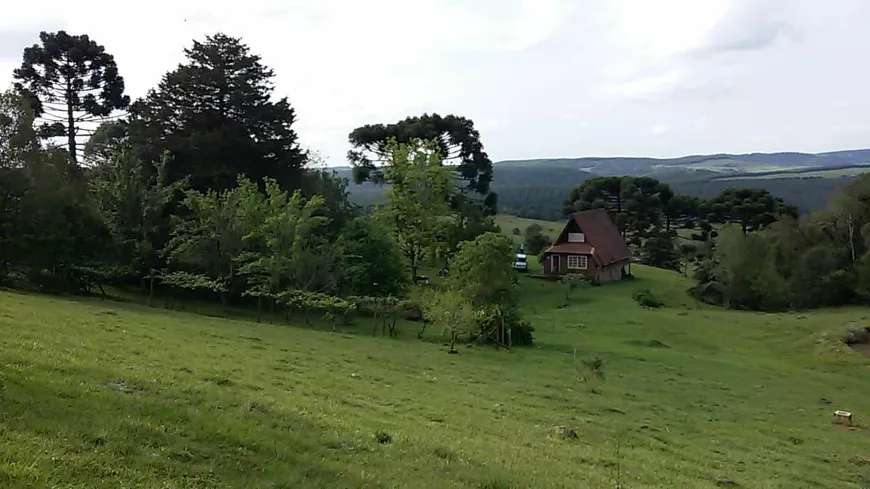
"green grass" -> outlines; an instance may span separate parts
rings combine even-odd
[[[716,488],[730,480],[745,488],[859,488],[870,472],[870,398],[866,395],[870,360],[838,344],[837,337],[854,324],[866,325],[870,312],[866,308],[782,315],[735,312],[697,306],[682,292],[688,284],[676,274],[633,266],[637,280],[584,289],[567,303],[561,284],[521,278],[525,312],[537,329],[537,346],[508,352],[485,348],[462,348],[459,355],[447,355],[435,328],[423,341],[416,340],[417,324],[400,324],[400,339],[374,337],[364,320],[337,333],[315,328],[254,323],[97,300],[75,300],[0,292],[0,487],[7,488],[286,488],[325,487],[502,488],[615,488],[618,467],[623,488]],[[593,391],[578,379],[577,363],[590,355],[603,358],[606,377]],[[630,298],[640,288],[650,288],[667,302],[667,308],[645,311]],[[850,431],[831,424],[833,409],[853,410],[859,427]],[[580,437],[575,441],[547,436],[554,426],[570,426]],[[377,443],[375,432],[389,433],[391,443]]]
[[[525,230],[529,225],[536,224],[542,226],[542,233],[555,241],[558,236],[564,227],[565,222],[559,221],[552,221],[524,218],[506,214],[498,214],[495,218],[496,223],[500,228],[504,234],[512,238],[517,245],[524,241],[524,236]],[[521,234],[517,235],[513,233],[513,229],[519,229]]]

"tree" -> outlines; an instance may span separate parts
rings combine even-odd
[[[83,154],[83,160],[86,166],[93,167],[103,164],[109,161],[115,153],[122,150],[122,146],[126,143],[128,134],[127,122],[116,120],[114,121],[107,121],[100,124],[84,145]],[[156,163],[157,170],[161,171],[162,159]],[[138,157],[137,160],[141,161]]]
[[[28,100],[38,117],[45,119],[41,131],[43,137],[66,137],[69,154],[72,161],[77,164],[80,154],[76,137],[88,131],[83,125],[108,118],[114,110],[126,109],[131,101],[124,93],[124,79],[120,76],[113,56],[105,51],[103,46],[90,39],[88,35],[71,35],[62,30],[55,33],[40,32],[40,43],[24,49],[22,66],[14,71],[15,86]]]
[[[261,62],[240,39],[217,33],[202,42],[194,41],[193,47],[185,50],[186,62],[164,76],[157,88],[131,106],[130,139],[146,162],[156,161],[165,149],[174,156],[168,177],[174,181],[189,175],[191,189],[201,192],[224,190],[235,186],[237,175],[243,174],[262,185],[264,178],[271,177],[285,190],[301,188],[305,156],[297,144],[297,135],[292,127],[297,116],[285,97],[272,101],[274,73]]]
[[[446,252],[448,261],[458,250],[460,243],[473,240],[478,236],[487,232],[500,232],[492,215],[485,209],[462,194],[455,194],[452,207],[454,211],[452,218],[447,225],[446,233],[447,237]]]
[[[666,231],[660,228],[654,228],[644,241],[641,250],[641,261],[646,265],[671,270],[680,270],[680,253],[676,246],[675,241],[676,237],[674,231]]]
[[[760,229],[774,222],[782,216],[797,217],[797,209],[793,206],[787,204],[780,198],[775,197],[766,190],[762,189],[731,188],[723,191],[720,195],[701,206],[700,212],[714,223],[735,222],[739,223],[744,234],[750,231]]]
[[[149,306],[153,305],[154,279],[166,265],[161,252],[165,246],[168,232],[168,223],[165,215],[178,194],[184,189],[186,181],[169,182],[165,171],[171,157],[165,153],[157,168],[157,174],[152,177],[146,173],[143,163],[124,150],[107,154],[109,160],[95,167],[91,177],[91,190],[94,195],[103,220],[112,236],[114,253],[111,261],[117,266],[126,266],[133,275],[148,279]]]
[[[670,186],[650,177],[639,177],[623,176],[621,177],[599,177],[587,180],[571,192],[563,204],[563,210],[565,214],[598,208],[607,210],[613,220],[624,236],[643,237],[651,228],[659,225],[665,213],[666,206],[674,197],[674,193]]]
[[[407,275],[398,246],[388,229],[369,216],[360,216],[350,222],[342,234],[340,245],[344,258],[342,288],[347,295],[378,297],[398,296],[403,292],[407,283]]]
[[[332,249],[325,238],[325,229],[329,222],[329,217],[319,215],[325,201],[319,196],[305,200],[298,189],[289,196],[274,179],[267,178],[265,182],[265,195],[240,188],[233,192],[242,191],[242,198],[237,199],[239,227],[247,232],[242,238],[246,249],[236,257],[236,261],[239,265],[238,273],[248,279],[247,289],[244,294],[258,297],[258,307],[264,298],[276,298],[281,292],[289,289],[307,291],[334,286],[329,280],[332,276],[333,258]]]
[[[378,166],[378,163],[390,163],[392,139],[401,144],[407,144],[416,139],[423,140],[434,140],[443,163],[452,165],[458,176],[467,182],[465,189],[484,196],[483,205],[494,212],[497,202],[497,196],[489,190],[492,179],[492,162],[484,151],[479,133],[470,119],[452,115],[425,114],[421,116],[410,117],[393,124],[382,124],[366,125],[353,130],[348,137],[353,148],[348,153],[348,158],[354,167],[354,178],[358,184],[371,179],[374,183],[392,182],[386,166]]]
[[[415,140],[402,145],[393,139],[387,149],[390,162],[385,174],[392,184],[388,192],[389,201],[386,208],[387,218],[394,228],[399,246],[409,265],[412,278],[416,283],[420,264],[428,251],[439,242],[443,242],[447,221],[450,214],[448,203],[453,191],[452,181],[450,171],[441,165],[441,161],[436,142]]]
[[[514,281],[515,275],[512,266],[514,256],[512,243],[509,238],[499,233],[488,232],[479,236],[473,241],[462,242],[451,266],[448,282],[451,289],[461,292],[476,307],[481,308],[492,305],[513,305],[516,299]]]
[[[186,191],[183,203],[186,209],[186,215],[176,215],[171,238],[167,246],[167,253],[173,265],[180,266],[182,271],[194,273],[203,277],[202,283],[211,284],[212,290],[219,293],[222,303],[226,303],[228,292],[238,274],[238,259],[246,249],[244,238],[251,231],[244,226],[251,223],[241,218],[242,204],[255,200],[259,194],[255,184],[241,175],[238,180],[238,187],[231,190],[201,192],[193,190]]]
[[[39,149],[38,138],[33,126],[35,117],[34,112],[23,97],[10,91],[0,93],[0,169],[19,168],[23,165],[27,157]]]
[[[689,223],[697,214],[698,208],[700,204],[700,199],[692,196],[677,194],[668,199],[664,206],[663,211],[665,222],[665,231],[670,231],[673,223],[682,219],[686,219]]]
[[[524,242],[525,250],[528,254],[537,256],[538,255],[552,244],[552,240],[547,236],[542,233],[540,226],[536,225],[530,225],[525,229]]]
[[[698,249],[696,245],[689,243],[684,243],[679,246],[679,251],[680,257],[682,261],[683,275],[688,276],[689,267],[692,261],[697,257],[698,253]]]
[[[97,279],[94,267],[102,258],[108,242],[108,235],[84,183],[63,150],[49,149],[29,153],[21,167],[0,169],[3,180],[0,222],[0,276],[8,269],[15,269],[27,280],[28,285],[47,291],[88,292]]]
[[[440,324],[450,336],[449,353],[457,353],[455,346],[456,341],[461,334],[471,332],[474,326],[474,310],[468,298],[459,291],[452,289],[444,289],[434,293],[424,305],[424,311],[427,318],[436,324]]]

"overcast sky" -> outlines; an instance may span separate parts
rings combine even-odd
[[[345,164],[348,132],[361,124],[393,121],[427,112],[460,114],[474,120],[492,160],[592,156],[668,156],[723,152],[818,151],[870,147],[870,67],[867,63],[870,46],[870,0],[472,0],[249,0],[245,1],[161,0],[142,2],[42,0],[37,8],[22,1],[8,2],[0,19],[0,87],[11,86],[11,71],[20,64],[21,50],[37,41],[40,30],[86,33],[114,54],[132,98],[140,97],[183,58],[182,49],[208,34],[220,32],[240,37],[277,72],[276,93],[288,96],[298,115],[297,127],[303,146],[321,151],[331,165]]]

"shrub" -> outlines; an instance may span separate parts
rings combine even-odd
[[[512,233],[514,235],[519,236],[523,233],[521,231],[518,227],[514,227],[516,228],[513,228]]]
[[[658,298],[654,295],[650,289],[643,289],[636,292],[633,296],[634,300],[640,305],[644,307],[653,308],[658,308],[664,306],[664,303]]]
[[[475,319],[478,332],[477,337],[490,334],[503,320],[506,333],[509,331],[512,346],[525,346],[532,345],[534,341],[534,329],[530,323],[523,320],[518,308],[515,305],[503,308],[490,308],[480,311]],[[489,342],[491,338],[482,338],[482,342]]]

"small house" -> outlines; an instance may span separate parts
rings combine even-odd
[[[600,283],[622,279],[627,272],[626,267],[630,266],[631,252],[615,224],[604,209],[594,209],[575,213],[571,216],[555,243],[544,252],[542,263],[545,275],[563,275],[569,273],[578,273],[586,275]]]

